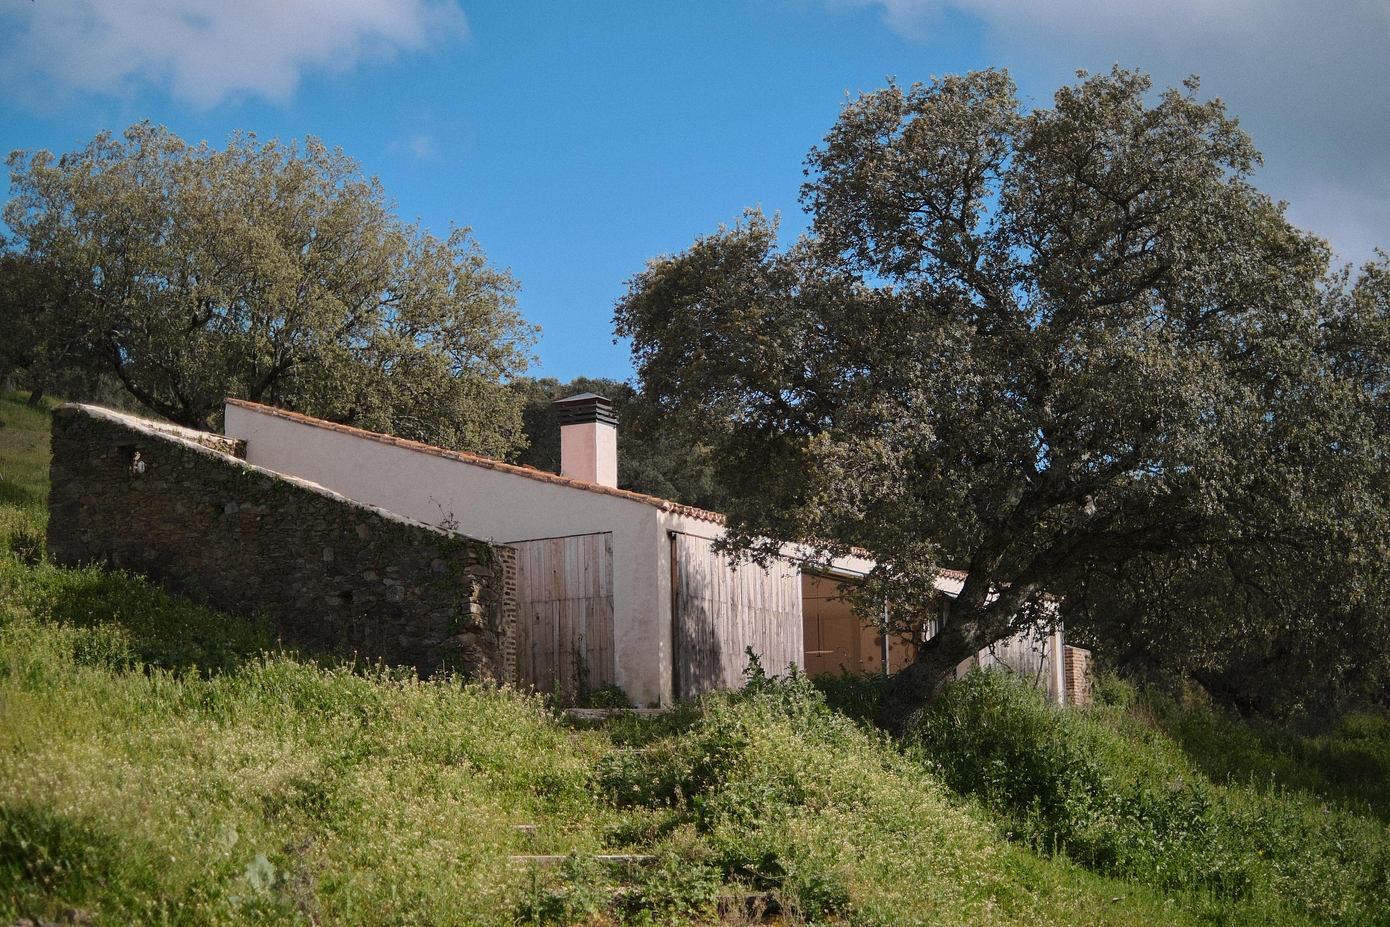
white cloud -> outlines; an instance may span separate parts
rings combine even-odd
[[[440,147],[434,136],[428,133],[415,133],[405,137],[393,140],[387,144],[387,153],[398,156],[407,155],[421,161],[430,161],[437,160],[440,156]]]
[[[0,20],[0,82],[11,94],[34,104],[75,90],[121,95],[151,84],[194,106],[209,107],[231,97],[257,96],[284,101],[294,92],[305,70],[345,71],[368,58],[427,48],[438,40],[466,35],[468,23],[454,0],[106,0],[38,0],[34,2],[9,2]]]
[[[1078,68],[1105,70],[1113,63],[1148,70],[1160,85],[1172,85],[1191,74],[1201,75],[1203,92],[1224,98],[1266,156],[1260,186],[1290,203],[1290,217],[1329,239],[1345,260],[1368,259],[1373,245],[1390,246],[1390,88],[1390,2],[1383,0],[968,0],[829,0],[831,5],[876,8],[888,26],[911,40],[943,39],[947,13],[962,14],[982,24],[991,59],[1010,68],[1027,94],[1042,102]]]
[[[1257,0],[1069,0],[834,0],[840,5],[878,8],[889,25],[916,38],[929,35],[936,17],[949,10],[976,16],[991,25],[1007,29],[1021,26],[1053,34],[1066,34],[1080,32],[1103,33],[1149,34],[1160,39],[1175,32],[1179,23],[1186,29],[1226,32],[1244,28],[1271,4]]]

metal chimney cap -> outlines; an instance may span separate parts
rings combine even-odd
[[[613,403],[607,398],[590,392],[586,392],[554,400],[552,405],[556,410],[560,426],[598,422],[615,426],[619,423],[613,409]]]

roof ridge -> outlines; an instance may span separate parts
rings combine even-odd
[[[576,479],[527,466],[509,463],[472,452],[454,450],[342,424],[252,401],[229,397],[224,401],[230,405],[306,425],[345,434],[426,454],[553,484],[627,499],[686,516],[721,524],[726,520],[723,514],[651,495]]]

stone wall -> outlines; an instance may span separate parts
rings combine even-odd
[[[221,436],[177,429],[97,407],[67,404],[54,411],[48,550],[59,564],[100,563],[145,574],[169,588],[233,613],[268,615],[288,645],[414,667],[423,673],[452,668],[473,677],[511,681],[515,674],[515,551],[431,527],[345,498],[322,487],[254,466],[234,456],[241,448]]]
[[[162,434],[185,439],[206,447],[245,460],[247,447],[246,441],[211,432],[205,432],[168,423],[137,419],[142,425]]]

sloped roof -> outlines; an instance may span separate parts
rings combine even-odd
[[[654,496],[562,476],[535,468],[507,463],[485,456],[433,446],[420,442],[357,428],[246,400],[227,398],[227,405],[314,427],[496,471],[579,490],[604,494],[653,506],[661,510],[720,524],[726,521],[722,514]]]
[[[226,398],[226,404],[313,427],[324,429],[496,471],[579,490],[598,493],[631,500],[668,512],[723,525],[727,521],[723,514],[650,495],[562,476],[535,468],[507,463],[481,455],[438,447],[411,440],[369,431],[242,399]],[[964,570],[938,569],[938,577],[963,583],[968,575]],[[853,554],[872,560],[870,552],[854,547]]]

